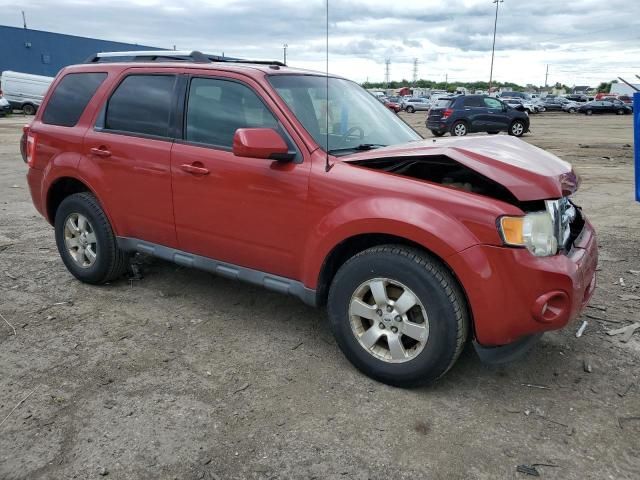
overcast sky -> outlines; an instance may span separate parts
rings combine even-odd
[[[325,0],[186,0],[172,1],[150,0],[0,0],[1,24],[22,26],[21,10],[25,9],[29,28],[169,48],[198,49],[206,52],[257,58],[282,59],[282,44],[288,44],[288,63],[293,66],[325,70]],[[488,80],[489,76],[495,5],[489,0],[329,0],[329,71],[359,81],[384,81],[385,57],[391,60],[391,80],[412,79],[413,59],[418,58],[418,78],[455,81]],[[545,84],[545,65],[549,64],[549,83],[562,82],[571,85],[592,85],[621,76],[637,81],[635,74],[640,75],[640,0],[504,0],[499,10],[494,78],[500,81],[512,81],[522,84]]]

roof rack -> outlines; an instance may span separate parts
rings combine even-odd
[[[181,61],[199,63],[211,63],[220,62],[231,63],[287,66],[279,61],[257,60],[252,60],[208,54],[197,51],[155,50],[145,50],[143,51],[99,52],[86,59],[84,63],[105,63],[121,61],[162,62],[170,62]]]

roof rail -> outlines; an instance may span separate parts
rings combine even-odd
[[[209,54],[205,54],[199,51],[154,50],[144,50],[142,51],[99,52],[87,58],[84,63],[105,63],[121,61],[162,62],[184,61],[198,63],[212,63],[217,62],[259,64],[285,66],[285,64],[279,61],[257,60],[250,60]]]

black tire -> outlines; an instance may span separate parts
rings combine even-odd
[[[96,198],[91,193],[83,192],[70,195],[62,201],[55,214],[55,237],[59,253],[66,267],[77,279],[90,284],[103,284],[122,276],[126,270],[128,256],[118,247],[116,239],[108,219]],[[69,216],[75,214],[80,214],[87,218],[96,237],[96,255],[95,262],[90,266],[84,268],[76,262],[67,248],[64,236],[65,224]]]
[[[413,113],[415,112],[415,108],[411,106],[407,106],[409,107],[406,107],[406,112],[409,113]]]
[[[576,109],[574,108],[569,108],[568,112],[571,113],[575,113],[576,111]]]
[[[589,109],[585,111],[585,114],[590,116],[591,115],[593,114],[593,111]]]
[[[433,130],[431,130],[431,132],[434,136],[438,137],[442,137],[446,132],[441,132]]]
[[[617,115],[621,115],[625,114],[625,111],[622,109],[618,109],[616,112]]]
[[[450,130],[450,134],[453,136],[466,136],[468,132],[468,127],[465,121],[456,121],[452,126]]]
[[[386,384],[401,387],[413,387],[437,380],[451,368],[459,356],[465,344],[469,328],[469,321],[465,299],[456,281],[448,270],[439,261],[425,252],[400,245],[386,245],[371,248],[352,257],[338,271],[330,287],[328,302],[328,313],[332,330],[340,348],[353,365],[367,375]],[[400,363],[391,363],[375,356],[361,344],[353,330],[349,314],[352,297],[363,283],[379,277],[402,283],[410,289],[423,305],[427,315],[429,332],[423,349],[412,358]]]
[[[32,104],[28,103],[22,105],[22,110],[25,115],[35,115],[36,111],[36,107]]]
[[[509,127],[508,134],[513,136],[520,137],[524,134],[526,130],[526,126],[523,121],[519,120],[514,120]]]

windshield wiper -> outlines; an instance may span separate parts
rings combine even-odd
[[[350,151],[365,151],[387,146],[388,145],[380,144],[368,143],[364,143],[356,146],[340,148],[336,148],[328,150],[328,153],[336,153]]]

